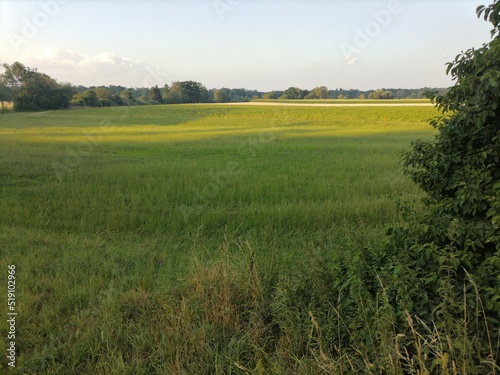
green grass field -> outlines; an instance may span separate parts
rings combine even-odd
[[[253,99],[252,102],[269,103],[277,103],[300,104],[345,104],[358,105],[375,104],[387,106],[393,105],[410,104],[417,104],[422,105],[431,104],[431,101],[428,99],[389,99],[391,100],[383,99]]]
[[[16,336],[17,364],[12,374],[154,374],[325,373],[321,351],[336,347],[329,329],[327,273],[338,259],[348,258],[354,249],[375,247],[384,239],[384,228],[398,221],[397,199],[412,200],[419,196],[418,189],[400,173],[399,154],[415,139],[429,137],[434,131],[426,122],[438,113],[433,107],[299,107],[218,105],[172,105],[70,110],[35,113],[9,113],[0,116],[0,175],[1,197],[0,266],[7,281],[7,265],[16,265]],[[304,315],[287,307],[293,295],[312,292]],[[306,311],[311,312],[323,333],[317,333]],[[0,337],[7,337],[7,322],[0,325]],[[4,355],[0,361],[1,372],[10,366]],[[5,317],[7,304],[5,291],[0,311]],[[9,343],[3,339],[0,349],[6,353]]]

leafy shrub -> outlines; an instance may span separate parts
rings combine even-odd
[[[500,2],[496,0],[491,6],[478,8],[477,13],[493,24],[492,41],[479,49],[471,49],[459,55],[449,64],[447,71],[457,83],[443,96],[430,95],[443,115],[430,122],[439,132],[432,140],[414,142],[410,150],[403,155],[404,172],[427,193],[423,201],[424,211],[419,213],[407,207],[403,208],[406,225],[390,229],[390,239],[383,252],[386,262],[383,270],[390,299],[400,313],[400,322],[405,320],[403,314],[405,310],[420,317],[429,327],[438,322],[448,328],[466,314],[467,309],[480,307],[481,316],[469,322],[475,333],[479,350],[491,356],[492,346],[498,339],[500,319],[500,230],[499,221],[500,166]]]

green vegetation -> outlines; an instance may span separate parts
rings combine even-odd
[[[379,89],[369,94],[368,98],[371,99],[393,99],[393,94],[391,91],[387,90],[381,90]]]
[[[429,89],[408,89],[370,90],[366,91],[337,89],[331,90],[324,86],[316,87],[312,91],[291,87],[284,91],[276,91],[265,93],[254,90],[221,88],[208,90],[201,83],[192,81],[174,81],[170,84],[166,84],[161,88],[156,85],[150,88],[129,88],[111,85],[95,87],[73,86],[68,83],[62,85],[47,75],[25,66],[19,62],[11,64],[2,64],[3,71],[0,75],[0,95],[1,113],[7,112],[11,107],[6,104],[13,102],[13,110],[18,111],[34,111],[64,109],[70,107],[107,107],[158,104],[214,103],[242,102],[261,99],[278,99],[294,103],[303,100],[310,102],[317,100],[340,99],[364,100],[367,96],[370,100],[405,99],[419,101]],[[439,93],[444,93],[447,89],[437,89]]]
[[[14,100],[14,110],[19,111],[29,111],[63,109],[68,107],[74,89],[69,85],[62,85],[57,82],[46,74],[40,73],[35,69],[31,69],[16,61],[13,65],[3,64],[4,71],[0,78],[0,101],[2,104],[2,113],[5,109],[4,102]]]
[[[477,359],[486,357],[492,364],[488,371],[494,373],[500,370],[498,359],[500,338],[500,108],[500,2],[496,1],[490,7],[478,7],[478,13],[493,24],[492,41],[479,49],[471,49],[457,56],[447,67],[457,84],[444,96],[435,94],[433,98],[443,115],[430,123],[439,131],[431,140],[417,140],[403,158],[405,172],[425,192],[424,209],[416,211],[405,206],[405,225],[393,229],[391,239],[384,253],[390,259],[385,265],[388,270],[389,295],[392,303],[399,311],[408,310],[426,322],[432,322],[453,341],[462,341],[450,355],[452,359],[473,352],[478,354],[473,366],[468,369],[469,373],[486,373],[486,367]],[[461,340],[466,329],[473,334],[474,341]],[[461,320],[468,322],[468,328],[462,327]]]
[[[425,124],[437,111],[431,106],[304,106],[260,105],[250,106],[210,105],[127,107],[3,115],[0,130],[1,213],[0,220],[0,264],[17,283],[0,312],[11,318],[0,327],[0,335],[16,341],[1,342],[0,350],[18,355],[2,357],[0,368],[21,374],[326,374],[360,373],[401,374],[498,374],[500,346],[500,193],[499,155],[500,46],[500,1],[477,10],[494,25],[492,42],[458,55],[448,68],[457,84],[447,92],[430,94],[442,115]],[[326,86],[309,93],[291,86],[281,97],[324,101]],[[402,154],[403,171],[415,184],[402,175],[395,156],[410,143],[412,148]],[[20,97],[37,99],[39,94],[22,84]],[[26,76],[51,84],[50,78],[27,69]],[[195,98],[202,94],[202,85],[188,81]],[[161,103],[163,93],[155,86],[149,98]],[[221,103],[231,96],[222,89],[216,96]],[[122,96],[131,101],[134,95],[125,89]],[[393,94],[388,90],[378,90],[384,98]],[[96,92],[85,98],[91,101],[99,97]],[[6,315],[9,305],[18,315]],[[11,99],[2,91],[2,102]]]
[[[17,373],[36,374],[245,373],[245,368],[260,373],[294,373],[354,372],[391,365],[385,355],[396,348],[397,331],[373,325],[370,318],[357,312],[362,306],[346,306],[342,298],[350,291],[335,276],[349,268],[347,275],[361,276],[370,270],[359,263],[359,249],[371,254],[383,239],[384,228],[399,221],[396,198],[416,199],[420,193],[400,172],[398,153],[417,137],[427,138],[434,132],[425,122],[436,114],[433,107],[292,107],[200,105],[166,105],[3,114],[0,133],[2,201],[1,212],[1,268],[16,264],[18,313],[17,340],[18,356]],[[369,321],[373,331],[372,344],[356,338],[356,325]],[[3,324],[0,333],[4,338],[7,327]],[[8,367],[5,356],[1,367]]]

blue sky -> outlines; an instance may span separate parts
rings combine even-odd
[[[19,61],[61,81],[85,85],[121,85],[131,87],[161,85],[179,80],[196,80],[211,88],[223,87],[255,89],[265,91],[285,89],[294,85],[308,90],[323,84],[329,88],[357,88],[362,89],[440,87],[449,86],[453,83],[445,73],[445,63],[452,60],[458,53],[471,47],[478,47],[489,40],[490,25],[475,16],[476,6],[489,3],[479,0],[262,0],[138,0],[0,0],[0,63]]]

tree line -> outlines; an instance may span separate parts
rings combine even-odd
[[[68,84],[61,84],[46,74],[38,72],[37,69],[30,69],[18,62],[16,62],[11,65],[3,64],[5,71],[0,77],[0,99],[3,111],[5,102],[14,101],[14,110],[23,111],[49,110],[56,109],[67,108],[74,91],[73,87]]]
[[[25,66],[19,62],[11,64],[3,64],[4,71],[0,76],[0,101],[4,112],[6,102],[13,102],[13,108],[17,111],[30,111],[64,109],[70,107],[88,106],[92,107],[155,104],[210,103],[245,102],[256,99],[283,99],[287,100],[302,99],[410,99],[421,98],[429,91],[444,93],[446,89],[425,88],[419,89],[381,89],[364,91],[355,89],[346,90],[341,88],[331,90],[324,86],[317,87],[310,90],[291,86],[287,90],[266,92],[241,88],[237,89],[224,88],[216,89],[208,89],[199,82],[191,81],[175,81],[162,87],[156,86],[148,88],[130,88],[122,86],[74,86],[68,83],[60,83],[46,74]]]

